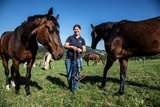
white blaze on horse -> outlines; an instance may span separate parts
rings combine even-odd
[[[48,52],[44,55],[43,62],[43,66],[44,70],[48,70],[51,69],[51,63],[54,61],[51,54]]]

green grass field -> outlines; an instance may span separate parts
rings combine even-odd
[[[90,61],[90,66],[86,66],[85,61],[83,64],[83,72],[80,74],[87,77],[79,83],[79,87],[78,91],[74,94],[68,90],[68,86],[66,77],[66,73],[64,63],[64,59],[59,61],[55,61],[54,68],[50,69],[52,70],[45,71],[38,67],[32,69],[31,86],[31,96],[27,97],[25,96],[24,83],[21,84],[20,94],[16,95],[14,87],[12,87],[9,91],[5,89],[5,79],[4,70],[1,63],[0,66],[1,71],[0,74],[1,75],[0,82],[0,106],[5,107],[159,107],[160,105],[160,60],[146,60],[144,65],[142,61],[137,62],[135,61],[129,61],[125,86],[125,94],[122,96],[116,96],[115,93],[117,93],[119,89],[119,63],[115,63],[112,67],[108,73],[108,80],[106,86],[107,91],[103,91],[99,89],[101,82],[103,71],[104,66],[100,63],[96,66],[92,66]],[[21,74],[21,78],[23,82],[26,70],[25,69],[22,64],[20,68]]]

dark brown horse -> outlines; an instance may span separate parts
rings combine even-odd
[[[91,25],[92,29],[93,29],[91,34],[92,36],[92,43],[91,47],[94,49],[95,49],[98,42],[102,39],[104,40],[105,44],[105,49],[108,54],[107,57],[107,61],[106,65],[104,69],[103,77],[101,87],[104,88],[105,86],[106,80],[106,76],[108,71],[116,59],[119,59],[120,65],[120,86],[119,93],[122,94],[124,93],[124,81],[126,77],[126,73],[128,61],[128,57],[129,58],[133,56],[143,56],[154,55],[160,53],[160,17],[156,17],[158,18],[154,18],[146,20],[134,22],[135,21],[127,21],[127,20],[119,22],[111,22],[103,23],[99,25],[94,27],[95,26]]]
[[[101,56],[95,53],[88,53],[90,54],[86,54],[84,57],[84,61],[85,60],[88,66],[89,66],[89,60],[94,60],[94,61],[93,65],[97,65],[97,61],[98,62],[101,60],[104,65],[104,62]]]
[[[56,17],[52,16],[53,12],[52,7],[48,12],[48,14],[42,15],[37,15],[29,17],[26,21],[19,26],[13,31],[3,33],[1,37],[0,44],[0,49],[2,60],[3,67],[5,68],[6,84],[6,89],[9,89],[9,75],[8,60],[12,58],[11,75],[11,82],[15,81],[16,86],[15,87],[16,93],[19,93],[20,85],[19,80],[20,76],[19,69],[19,65],[22,63],[27,62],[26,82],[26,86],[25,87],[26,91],[26,95],[30,95],[30,87],[29,83],[31,76],[31,69],[36,57],[37,52],[38,48],[38,42],[42,44],[52,55],[55,60],[59,60],[62,56],[63,54],[63,50],[61,42],[59,35],[59,25],[57,21],[58,17]]]

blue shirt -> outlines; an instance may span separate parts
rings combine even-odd
[[[75,37],[75,35],[71,35],[73,36],[69,36],[66,41],[67,42],[68,42],[70,46],[76,46],[77,48],[81,48],[82,50],[82,46],[85,46],[86,45],[85,41],[81,36],[78,38]],[[66,57],[68,58],[66,59],[72,59],[73,58],[74,50],[72,49],[68,49]],[[76,52],[77,56],[77,58],[81,58],[82,57],[81,54],[83,53],[80,53]]]

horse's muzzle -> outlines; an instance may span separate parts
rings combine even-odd
[[[60,60],[62,57],[63,56],[63,52],[59,53],[55,52],[52,54],[53,59],[56,60]]]

